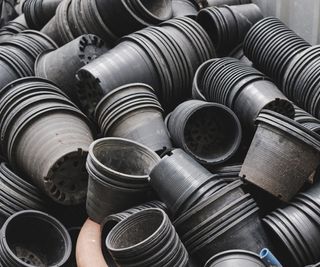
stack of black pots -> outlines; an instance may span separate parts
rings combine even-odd
[[[10,37],[23,31],[28,29],[28,27],[26,23],[24,14],[22,14],[14,20],[13,20],[9,22],[4,26],[0,29],[0,43],[1,43],[6,40],[10,39]]]
[[[4,224],[0,232],[1,237],[0,242],[0,266],[7,267],[44,266],[64,266],[70,256],[72,247],[71,239],[67,230],[59,221],[47,214],[31,210],[19,212],[11,216]]]
[[[215,7],[207,8],[202,10],[198,13],[197,20],[202,27],[206,30],[214,44],[218,55],[221,56],[225,56],[229,54],[233,49],[243,41],[247,33],[252,26],[257,22],[263,18],[260,8],[254,4],[248,4],[246,5],[225,6],[219,7]]]
[[[56,41],[60,45],[67,43],[79,36],[86,33],[92,33],[97,35],[104,39],[108,45],[112,46],[116,40],[123,36],[151,25],[155,25],[172,18],[172,4],[171,0],[156,0],[151,2],[139,0],[94,0],[90,1],[82,0],[63,0],[58,8],[55,17],[41,30]]]
[[[217,179],[216,176],[203,167],[190,156],[180,149],[175,149],[162,158],[162,159],[153,169],[150,174],[151,181],[151,185],[158,195],[161,200],[165,203],[173,216],[173,217],[177,217],[181,214],[202,201],[226,185],[226,183],[221,179]]]
[[[151,201],[129,209],[122,212],[110,215],[105,218],[101,224],[101,239],[102,243],[101,245],[104,257],[109,267],[117,266],[116,265],[110,254],[106,248],[106,239],[110,232],[116,225],[130,216],[138,212],[148,209],[154,208],[161,209],[167,213],[167,209],[166,205],[162,202],[158,201]]]
[[[186,211],[173,222],[181,239],[191,256],[199,263],[203,264],[214,255],[227,250],[238,249],[244,249],[258,253],[261,249],[270,245],[269,241],[263,227],[259,214],[259,208],[249,194],[245,194],[241,187],[243,183],[239,180],[225,186],[195,206]],[[255,234],[259,232],[259,236]]]
[[[26,30],[16,35],[12,35],[9,39],[1,43],[0,44],[0,69],[1,67],[0,76],[0,88],[4,87],[9,83],[19,78],[30,76],[34,75],[34,63],[38,55],[44,51],[50,49],[54,49],[58,47],[50,38],[43,34],[39,32],[31,30]]]
[[[9,84],[0,91],[0,123],[1,147],[13,168],[24,173],[53,200],[59,203],[67,205],[83,203],[86,197],[88,176],[84,167],[87,153],[89,146],[93,140],[92,132],[87,118],[67,97],[59,88],[47,80],[33,77],[19,79]]]
[[[320,184],[318,183],[304,193],[298,195],[298,197],[285,208],[279,209],[267,216],[264,220],[265,223],[269,229],[270,234],[273,238],[275,244],[278,244],[277,255],[282,261],[285,266],[299,267],[311,264],[316,264],[320,259],[320,245],[319,241],[320,231],[319,225],[320,217]]]
[[[114,89],[125,84],[139,82],[145,83],[154,88],[161,104],[166,109],[170,110],[185,99],[191,96],[191,89],[192,79],[195,72],[199,65],[210,58],[214,57],[214,47],[209,37],[199,24],[188,17],[170,20],[164,23],[159,27],[150,27],[125,37],[121,43],[107,53],[82,68],[78,73],[82,86],[80,93],[80,97],[89,99],[91,104],[86,109],[92,112],[96,103],[100,100],[102,96]]]
[[[77,102],[76,84],[77,82],[76,73],[79,69],[98,57],[108,51],[104,41],[98,36],[91,34],[85,34],[58,49],[54,50],[47,50],[39,55],[35,63],[35,74],[36,76],[48,79],[58,85],[60,89],[68,95],[73,101]]]
[[[296,55],[288,66],[284,75],[283,82],[283,92],[299,106],[317,118],[320,118],[320,94],[318,76],[319,78],[319,70],[318,66],[320,62],[320,55],[319,57],[320,46],[318,45],[304,50],[304,51]]]
[[[112,91],[103,98],[96,107],[95,114],[95,120],[100,127],[102,136],[109,136],[125,138],[135,141],[144,145],[152,150],[161,154],[163,151],[172,147],[163,118],[163,110],[155,95],[154,91],[149,85],[136,83],[125,85]]]
[[[1,202],[0,211],[0,228],[5,220],[10,216],[17,212],[24,210],[46,210],[46,201],[40,191],[35,187],[27,181],[16,174],[10,169],[7,163],[0,163],[0,204]]]
[[[319,134],[320,134],[320,120],[314,117],[313,116],[297,106],[295,106],[295,116],[294,120],[299,123],[301,124],[308,129]]]
[[[306,182],[314,177],[316,170],[320,163],[320,136],[296,122],[278,113],[267,110],[262,111],[257,119],[258,126],[250,147],[242,167],[240,174],[245,180],[266,191],[282,201],[288,202],[300,191]]]
[[[55,14],[56,10],[58,6],[62,0],[26,0],[23,5],[23,12],[25,15],[26,22],[30,29],[41,30],[50,20]]]
[[[249,129],[253,129],[255,120],[262,109],[269,109],[280,113],[292,118],[294,117],[294,109],[293,105],[283,94],[271,80],[263,74],[257,70],[236,59],[230,58],[221,58],[209,61],[208,64],[204,63],[199,69],[194,79],[193,90],[194,97],[223,104],[232,109],[239,118],[243,126]]]
[[[107,237],[106,244],[109,251],[118,266],[126,267],[133,266],[138,266],[145,267],[149,266],[158,267],[173,267],[171,266],[188,267],[189,256],[184,246],[181,242],[169,218],[163,210],[150,208],[140,211],[131,215],[116,225],[111,231]]]
[[[181,104],[171,113],[166,117],[166,123],[171,137],[176,146],[181,148],[196,159],[199,163],[207,166],[211,166],[224,163],[232,157],[237,151],[242,139],[242,132],[240,123],[236,115],[227,107],[221,104],[205,102],[198,100],[190,100]]]
[[[244,41],[244,50],[245,54],[254,64],[257,68],[275,81],[277,85],[282,86],[283,79],[288,66],[292,59],[301,52],[310,47],[308,43],[291,30],[277,18],[271,17],[267,17],[254,25],[247,34]],[[292,86],[290,90],[294,90]]]
[[[120,212],[131,207],[145,202],[154,198],[149,181],[149,174],[151,170],[160,160],[159,156],[154,152],[148,148],[138,143],[126,139],[118,138],[103,138],[97,140],[90,145],[86,166],[89,176],[89,181],[86,206],[89,217],[96,222],[101,223],[106,216]]]

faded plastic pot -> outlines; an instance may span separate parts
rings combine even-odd
[[[206,30],[214,44],[218,55],[223,56],[227,55],[238,45],[243,41],[245,36],[251,27],[257,22],[263,18],[260,8],[254,4],[248,4],[244,5],[226,6],[219,7],[215,7],[207,8],[202,10],[198,13],[197,20],[202,27]]]
[[[241,126],[239,121],[235,114],[230,109],[223,105],[215,103],[211,103],[198,100],[189,100],[179,105],[169,116],[167,120],[167,126],[173,142],[179,147],[183,149],[189,154],[193,156],[199,163],[206,165],[216,165],[224,162],[231,158],[237,151],[241,142],[242,134]]]
[[[195,17],[200,9],[199,4],[194,0],[172,0],[173,17],[182,17],[184,16]]]
[[[89,149],[89,153],[86,166],[89,173],[89,181],[87,199],[87,212],[90,218],[97,222],[101,223],[105,217],[114,213],[120,212],[133,206],[148,201],[152,196],[151,188],[148,181],[150,172],[160,159],[159,156],[148,148],[138,143],[126,139],[118,138],[102,138],[92,143]]]
[[[181,149],[175,149],[162,159],[153,169],[150,174],[151,181],[151,185],[157,193],[162,201],[166,204],[171,213],[175,217],[192,207],[227,184],[224,181],[216,179],[216,177],[193,159]]]
[[[1,139],[3,151],[5,151],[11,165],[29,176],[35,184],[51,198],[59,203],[68,205],[82,203],[86,196],[87,181],[88,177],[84,167],[86,155],[90,144],[93,140],[92,133],[88,120],[72,102],[52,83],[43,79],[31,77],[17,80],[1,90],[2,97],[0,105],[1,113]]]
[[[290,119],[289,119],[275,112],[264,110],[257,119],[258,127],[242,167],[240,175],[247,181],[270,193],[275,197],[287,202],[300,190],[306,181],[314,176],[317,166],[319,165],[320,137],[316,134]]]
[[[107,263],[110,267],[115,266],[116,266],[109,252],[107,251],[105,242],[107,237],[110,232],[117,224],[133,214],[134,214],[143,210],[152,208],[156,208],[164,210],[167,214],[167,208],[165,204],[159,201],[152,201],[136,206],[125,211],[115,214],[110,215],[105,218],[101,224],[101,233],[102,239],[101,237],[102,244],[101,244],[104,257]]]
[[[161,153],[163,150],[171,148],[172,146],[163,118],[163,110],[154,93],[154,91],[149,85],[138,83],[122,86],[112,91],[103,98],[98,104],[95,111],[95,119],[99,125],[103,136],[110,136],[124,138],[135,141],[148,147],[153,151]]]
[[[77,81],[76,77],[76,73],[79,69],[98,57],[108,51],[108,49],[105,45],[104,41],[97,36],[90,34],[83,35],[58,49],[51,51],[46,51],[39,55],[35,64],[35,74],[36,76],[48,79],[58,85],[60,89],[64,91],[72,100],[77,100],[76,85]]]
[[[23,13],[25,14],[26,22],[27,20],[27,25],[32,29],[38,30],[42,29],[45,25],[55,14],[56,10],[58,6],[62,0],[28,0],[24,2],[23,7]]]
[[[68,232],[62,224],[54,218],[47,214],[35,211],[23,211],[15,214],[8,219],[1,229],[0,250],[0,261],[5,266],[19,267],[36,266],[58,267],[63,265],[68,259],[71,253],[72,244]]]
[[[167,267],[174,266],[179,266],[183,267],[187,266],[189,258],[187,251],[181,242],[175,230],[168,217],[162,209],[147,209],[136,213],[123,220],[114,227],[109,234],[106,240],[106,244],[108,249],[118,266],[139,266],[144,267],[151,266],[158,267],[163,266]]]
[[[232,251],[228,251],[220,253],[214,256],[206,263],[205,267],[229,267],[233,266],[242,267],[265,267],[264,263],[261,260],[258,254],[249,251],[239,250],[230,250]]]

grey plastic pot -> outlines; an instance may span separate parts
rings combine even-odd
[[[215,176],[208,171],[193,159],[181,149],[175,149],[165,156],[162,159],[152,170],[150,174],[151,181],[151,185],[157,193],[162,201],[166,204],[168,208],[175,217],[200,202],[203,196],[209,196],[226,184],[223,181],[215,179]]]
[[[146,209],[130,216],[118,224],[112,229],[107,238],[106,243],[108,249],[118,266],[152,266],[157,267],[164,266],[168,267],[173,266],[179,266],[183,267],[187,266],[189,257],[187,252],[180,240],[174,228],[165,212],[159,209]]]
[[[3,149],[6,153],[11,165],[29,176],[38,187],[54,200],[63,204],[77,204],[86,200],[87,174],[84,167],[86,155],[90,144],[93,140],[92,132],[87,119],[61,91],[49,81],[43,79],[31,77],[17,80],[1,90],[2,97],[1,106],[1,139]]]
[[[87,161],[87,169],[89,173],[89,181],[87,199],[87,214],[95,221],[101,223],[104,218],[111,214],[119,212],[141,203],[148,201],[152,196],[151,188],[148,181],[149,174],[154,165],[160,160],[159,156],[148,148],[140,144],[126,139],[118,138],[105,138],[97,140],[91,144]]]
[[[218,254],[214,256],[206,263],[205,267],[228,267],[232,266],[243,267],[264,267],[265,265],[260,258],[261,257],[257,254],[249,251],[239,250],[232,250],[224,252]]]
[[[47,214],[35,211],[23,211],[15,214],[9,218],[1,229],[0,250],[0,262],[5,266],[19,267],[38,266],[59,267],[66,263],[71,253],[72,244],[68,232],[62,224],[54,218]]]
[[[154,91],[149,85],[138,83],[133,84],[127,84],[112,91],[103,98],[98,104],[96,108],[95,117],[100,127],[102,134],[106,136],[120,137],[135,141],[144,145],[156,152],[160,152],[164,150],[172,147],[170,139],[162,115],[163,110],[154,93]]]
[[[195,17],[200,9],[199,4],[194,0],[172,0],[173,17],[182,17],[184,16]]]
[[[198,100],[189,100],[179,105],[169,116],[167,120],[167,124],[169,132],[174,143],[196,159],[200,163],[206,165],[216,165],[224,162],[231,158],[237,151],[241,141],[242,135],[241,125],[237,117],[230,109],[223,105],[215,103],[211,103]]]
[[[299,124],[277,113],[267,110],[262,112],[257,119],[258,127],[242,167],[240,174],[247,181],[257,186],[270,193],[275,197],[283,201],[289,201],[302,187],[307,180],[312,178],[319,164],[320,140],[318,135],[305,128]]]
[[[39,55],[35,64],[35,74],[36,76],[48,79],[52,81],[56,84],[73,100],[77,100],[76,85],[77,80],[76,77],[76,72],[82,67],[98,57],[108,51],[108,49],[105,45],[103,40],[99,37],[91,34],[83,35],[58,49],[51,51],[47,51]]]
[[[101,245],[104,257],[109,267],[116,266],[116,265],[110,254],[107,250],[106,245],[106,239],[111,230],[120,222],[122,221],[131,215],[146,209],[155,208],[164,210],[167,214],[167,208],[165,204],[159,201],[151,201],[134,207],[119,213],[110,215],[105,218],[101,224],[101,239],[102,243]]]

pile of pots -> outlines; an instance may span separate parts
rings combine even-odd
[[[82,34],[91,33],[98,35],[105,40],[108,45],[112,46],[120,37],[141,29],[148,26],[155,25],[172,18],[173,13],[171,0],[156,0],[151,2],[140,0],[127,0],[113,1],[95,0],[91,1],[79,0],[63,0],[57,8],[56,14],[42,30],[42,31],[51,37],[60,45],[66,44]]]
[[[260,8],[254,4],[247,4],[245,5],[226,6],[218,7],[214,7],[203,9],[199,12],[197,16],[197,20],[202,27],[206,30],[214,44],[217,52],[221,56],[225,56],[229,54],[238,44],[242,43],[244,38],[251,27],[257,22],[263,18]]]
[[[94,61],[80,69],[78,73],[78,77],[81,83],[80,98],[88,99],[90,104],[86,108],[90,114],[93,110],[95,105],[101,98],[112,90],[127,83],[143,82],[149,85],[155,90],[160,102],[165,109],[170,110],[185,99],[191,96],[191,87],[193,76],[199,65],[215,55],[214,48],[212,43],[209,37],[199,24],[190,18],[185,17],[171,20],[164,23],[159,27],[150,27],[127,36],[117,46]],[[138,66],[134,68],[131,66]]]
[[[92,132],[88,119],[67,97],[61,90],[52,83],[41,78],[29,77],[14,81],[0,90],[0,118],[1,148],[12,167],[26,173],[38,187],[56,202],[66,204],[78,204],[84,202],[86,197],[87,181],[87,175],[84,166],[88,149],[93,140]]]
[[[95,111],[95,119],[100,127],[102,136],[111,136],[129,139],[140,143],[146,146],[152,150],[161,154],[161,152],[172,147],[163,118],[162,114],[164,111],[158,101],[154,91],[151,87],[145,84],[136,83],[125,85],[112,91],[103,98],[98,104]]]
[[[23,12],[25,16],[26,22],[30,29],[41,30],[50,20],[55,14],[58,6],[62,0],[26,0],[23,4]]]
[[[197,71],[194,78],[193,87],[193,97],[219,103],[227,106],[235,112],[244,126],[248,129],[253,129],[255,120],[263,108],[275,111],[291,118],[294,118],[294,108],[291,102],[283,94],[272,81],[272,80],[257,70],[236,59],[230,58],[219,58],[210,60],[202,64]]]

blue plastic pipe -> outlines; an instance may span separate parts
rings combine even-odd
[[[267,267],[282,267],[281,263],[277,260],[277,258],[273,255],[269,249],[265,248],[261,250],[260,255],[261,260],[262,260]]]

